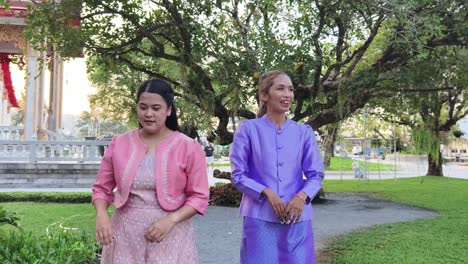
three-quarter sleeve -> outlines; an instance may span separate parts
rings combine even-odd
[[[266,187],[249,177],[249,161],[251,153],[251,146],[249,136],[249,129],[248,124],[245,122],[240,124],[234,136],[233,142],[230,149],[230,158],[232,170],[231,177],[231,181],[234,186],[241,192],[245,195],[249,196],[254,199],[263,199],[261,193]]]
[[[92,187],[92,203],[99,198],[106,200],[110,205],[114,200],[114,196],[113,191],[116,185],[114,174],[114,170],[113,165],[112,158],[115,146],[115,137],[114,137],[105,152],[101,162],[95,182]]]
[[[314,132],[310,126],[306,126],[305,135],[305,139],[303,147],[302,167],[306,180],[302,191],[306,193],[308,197],[307,202],[308,204],[312,198],[319,192],[322,187],[322,182],[324,175],[323,162],[320,153],[319,148],[316,141]]]
[[[187,177],[186,193],[187,197],[185,204],[190,206],[195,209],[198,213],[203,215],[206,211],[208,206],[209,196],[209,187],[207,173],[207,169],[205,155],[198,142],[194,141],[193,145],[190,147],[192,148],[191,153],[188,159],[186,171]]]

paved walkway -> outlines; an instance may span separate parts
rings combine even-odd
[[[328,240],[336,235],[346,233],[356,229],[380,224],[413,221],[419,219],[435,217],[438,215],[435,212],[412,207],[397,203],[374,199],[366,195],[344,194],[338,194],[330,193],[326,202],[321,204],[314,204],[315,218],[313,222],[314,235],[316,244],[316,250],[324,249]],[[239,263],[239,255],[241,236],[242,219],[237,216],[237,208],[219,207],[210,207],[205,216],[196,216],[194,220],[197,238],[198,247],[202,264],[235,264]]]

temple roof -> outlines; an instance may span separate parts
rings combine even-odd
[[[29,5],[33,3],[32,1],[28,1],[22,0],[24,1],[9,1],[9,6],[8,8],[2,7],[0,7],[0,17],[22,17],[24,18],[27,14],[27,5]]]

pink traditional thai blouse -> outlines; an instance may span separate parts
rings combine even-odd
[[[205,155],[198,142],[179,132],[175,131],[158,145],[153,154],[155,162],[155,175],[157,199],[160,205],[164,210],[173,211],[186,204],[196,209],[198,213],[203,214],[207,211],[209,195],[209,188],[206,167]],[[147,152],[147,148],[140,138],[138,129],[113,138],[103,157],[96,181],[92,188],[92,202],[101,197],[110,203],[114,202],[116,209],[124,206],[128,199],[130,188],[137,171],[139,165]]]

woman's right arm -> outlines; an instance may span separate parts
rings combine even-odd
[[[96,180],[92,187],[92,203],[94,204],[97,199],[104,199],[109,204],[113,203],[114,197],[113,191],[116,185],[114,174],[113,160],[113,154],[116,143],[115,144],[115,139],[114,137],[105,152],[100,165],[97,175]]]
[[[96,211],[96,238],[97,242],[103,245],[107,245],[111,243],[114,237],[111,221],[107,211],[108,206],[112,203],[114,198],[113,191],[116,184],[114,176],[114,170],[112,160],[112,156],[115,146],[115,137],[109,145],[109,146],[104,154],[97,176],[96,181],[93,185],[92,190],[92,201]]]
[[[97,242],[103,245],[107,245],[111,243],[115,237],[113,232],[112,225],[110,218],[108,214],[107,209],[109,205],[107,201],[103,199],[99,198],[94,201],[94,206],[96,210],[96,223],[95,234]]]
[[[232,170],[231,177],[231,181],[236,188],[242,193],[251,197],[254,199],[263,199],[262,193],[266,187],[248,176],[250,171],[249,164],[249,159],[252,152],[251,148],[251,144],[249,136],[249,131],[248,124],[244,121],[238,128],[234,136],[233,142],[230,151],[230,158]]]
[[[232,169],[231,181],[236,188],[245,195],[260,200],[266,199],[273,209],[277,218],[283,220],[286,206],[284,202],[273,190],[249,177],[250,168],[249,167],[249,159],[252,152],[248,125],[244,122],[239,127],[234,136],[233,143],[231,147],[230,157]]]
[[[278,219],[283,219],[285,213],[286,205],[272,189],[258,182],[250,177],[249,159],[252,152],[249,134],[249,128],[246,123],[242,123],[239,127],[234,135],[234,139],[232,143],[230,156],[231,160],[232,173],[231,174],[231,182],[240,192],[253,198],[254,199],[262,200],[266,198],[273,209]]]

